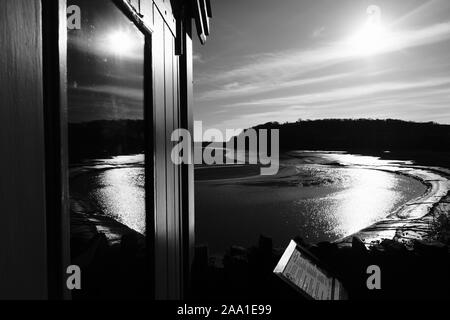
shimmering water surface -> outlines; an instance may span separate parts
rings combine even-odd
[[[72,187],[78,192],[87,192],[87,198],[106,215],[145,235],[146,224],[145,203],[145,180],[144,155],[133,155],[131,156],[119,156],[108,159],[104,159],[87,162],[80,166],[74,167],[71,171],[77,173],[77,178],[73,179]]]
[[[114,218],[133,229],[141,233],[145,233],[145,194],[144,183],[145,177],[143,168],[120,168],[122,169],[107,170],[98,176],[100,187],[94,191],[94,195],[105,214]]]
[[[257,243],[260,234],[273,238],[275,246],[285,246],[294,237],[299,236],[312,243],[323,241],[332,241],[353,233],[378,221],[393,212],[408,201],[426,193],[426,187],[418,181],[409,177],[377,170],[361,168],[357,165],[384,165],[383,161],[370,157],[337,154],[335,155],[321,155],[322,160],[326,159],[349,165],[345,167],[315,163],[316,159],[282,159],[278,176],[266,179],[252,178],[216,179],[220,174],[216,168],[199,168],[201,178],[196,182],[196,236],[197,244],[207,244],[212,253],[222,253],[232,245],[248,247]]]
[[[255,245],[260,234],[272,237],[276,246],[283,246],[296,236],[300,236],[309,242],[328,241],[337,239],[357,231],[387,216],[408,201],[422,195],[426,191],[426,187],[418,181],[409,177],[377,170],[361,168],[356,165],[340,166],[316,163],[317,159],[301,160],[289,158],[281,160],[280,172],[277,176],[264,178],[255,176],[251,168],[239,166],[228,168],[226,174],[220,172],[221,168],[196,168],[196,244],[207,244],[212,253],[223,253],[230,245],[248,246]],[[81,167],[89,177],[90,197],[105,214],[123,223],[141,233],[145,233],[145,204],[143,156],[138,155],[99,160],[86,164]],[[332,160],[345,164],[373,164],[377,158],[336,154]],[[322,159],[328,156],[323,154]]]

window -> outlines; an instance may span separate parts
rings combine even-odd
[[[128,298],[148,296],[146,234],[145,142],[144,63],[145,36],[111,0],[72,0],[67,5],[78,5],[81,10],[81,28],[68,31],[68,122],[69,142],[69,183],[71,226],[71,252],[72,264],[79,265],[83,271],[83,291],[73,291],[74,298]]]

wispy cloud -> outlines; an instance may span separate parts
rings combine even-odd
[[[400,91],[415,90],[450,85],[450,78],[439,78],[413,82],[387,82],[365,85],[348,87],[299,95],[284,96],[273,98],[253,100],[225,105],[226,108],[234,107],[257,106],[265,105],[274,106],[285,106],[295,104],[311,104],[331,102],[354,99],[366,96],[371,96],[378,94]]]
[[[201,55],[198,53],[197,53],[193,55],[193,59],[194,63],[203,63],[205,62]]]
[[[72,89],[79,91],[95,93],[102,94],[107,94],[107,95],[119,97],[127,99],[135,100],[139,100],[143,101],[143,88],[136,88],[120,86],[104,85],[97,85],[95,86],[78,86]]]
[[[283,45],[282,41],[275,41],[277,50],[270,52],[268,45],[261,45],[252,38],[247,40],[245,49],[233,52],[233,56],[211,63],[207,61],[198,67],[195,79],[196,119],[205,120],[208,124],[220,127],[245,127],[267,121],[291,121],[299,118],[360,117],[395,117],[412,120],[430,119],[450,123],[450,114],[443,118],[435,119],[450,102],[450,79],[448,72],[450,66],[447,53],[450,48],[450,25],[448,0],[431,0],[422,2],[417,8],[412,8],[412,3],[386,5],[385,22],[383,36],[369,54],[356,49],[355,34],[365,34],[350,22],[344,12],[337,18],[326,13],[317,15],[320,19],[306,19],[296,24],[302,28],[297,42],[291,37],[288,45]],[[292,48],[292,43],[299,43],[297,49]],[[348,31],[352,27],[355,35]],[[266,52],[260,53],[262,47]],[[372,44],[369,37],[367,43]]]
[[[323,25],[322,27],[316,28],[312,33],[311,37],[314,39],[321,38],[325,30],[325,28]]]
[[[342,73],[311,78],[306,78],[294,80],[285,80],[277,79],[274,77],[267,79],[261,79],[260,81],[256,81],[250,84],[242,84],[238,82],[234,82],[223,86],[220,89],[210,90],[200,94],[196,99],[198,101],[207,101],[225,99],[223,98],[237,97],[256,94],[264,92],[265,93],[272,91],[288,88],[297,87],[334,81],[350,77],[356,73],[353,72],[349,72],[345,73]]]
[[[257,57],[252,57],[253,62],[249,62],[243,65],[221,72],[199,76],[195,82],[200,85],[213,82],[218,83],[243,82],[251,82],[255,79],[285,76],[288,74],[311,71],[342,62],[349,61],[362,58],[344,40],[313,49],[273,53],[274,54],[264,54]],[[379,50],[378,54],[384,54],[439,42],[450,39],[450,22],[446,22],[408,31],[393,31],[389,33],[389,37]]]

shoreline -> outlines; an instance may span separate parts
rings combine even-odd
[[[346,151],[291,151],[286,153],[296,157],[317,157],[326,164],[340,167],[357,168],[380,171],[406,176],[418,180],[427,187],[426,193],[405,203],[382,219],[358,231],[331,242],[341,247],[351,247],[353,237],[357,237],[368,247],[379,244],[384,240],[394,240],[410,246],[414,240],[429,240],[435,211],[446,213],[450,212],[450,169],[432,165],[420,165],[415,163],[416,160],[411,160],[391,158],[387,159],[380,155]],[[357,157],[365,158],[371,162],[366,164]]]
[[[450,214],[450,170],[445,168],[417,165],[411,162],[397,161],[388,162],[374,157],[362,159],[372,161],[372,165],[336,160],[339,156],[333,154],[331,160],[324,154],[314,153],[302,154],[296,154],[304,162],[333,167],[362,168],[370,170],[387,171],[397,175],[403,175],[420,182],[428,186],[415,197],[393,209],[387,211],[381,220],[337,241],[315,243],[307,241],[300,236],[294,240],[306,248],[321,261],[323,266],[341,280],[349,295],[349,300],[390,300],[448,298],[450,279],[449,273],[450,259],[448,242],[442,242],[431,237],[433,219],[439,214]],[[275,297],[279,299],[285,293],[288,300],[298,298],[295,291],[287,292],[284,283],[278,282],[273,274],[273,270],[285,249],[274,246],[271,238],[260,236],[259,243],[250,247],[231,247],[223,257],[224,264],[211,263],[208,247],[200,248],[202,253],[193,267],[193,276],[196,281],[194,291],[197,297],[212,297],[217,299],[239,293],[246,297]],[[382,273],[382,290],[369,290],[366,284],[368,279],[367,266],[378,265]],[[255,272],[255,267],[260,265],[261,269]],[[263,285],[255,287],[255,283]],[[347,155],[339,160],[345,160]],[[365,238],[363,243],[360,238]]]
[[[239,169],[234,172],[232,166],[211,168],[207,167],[196,170],[196,186],[201,195],[197,213],[200,218],[197,238],[199,244],[208,245],[214,254],[225,252],[229,247],[235,245],[244,247],[251,246],[260,234],[274,239],[274,246],[281,249],[290,240],[298,236],[310,243],[317,243],[325,241],[333,242],[369,226],[385,218],[411,200],[415,200],[427,192],[427,188],[417,179],[407,176],[400,176],[392,172],[374,171],[372,167],[363,167],[353,163],[360,161],[367,163],[376,162],[374,157],[355,156],[347,166],[341,157],[346,155],[341,152],[300,152],[280,154],[280,170],[276,176],[256,176],[250,167],[246,170]],[[218,228],[217,232],[212,232],[208,225],[218,222],[207,213],[210,208],[218,203],[219,225],[225,226],[234,232],[232,237]],[[227,214],[234,207],[222,199],[226,196],[238,200],[244,195],[236,210],[245,211],[245,215]],[[243,228],[231,229],[234,223],[244,223],[254,228],[247,231]],[[235,175],[231,179],[227,176],[230,172]],[[374,198],[371,194],[381,192]]]
[[[434,217],[435,209],[445,212],[450,211],[450,170],[438,167],[431,167],[415,165],[393,164],[394,165],[372,166],[361,166],[361,168],[388,172],[407,176],[418,180],[427,187],[427,191],[421,196],[409,201],[393,212],[389,214],[383,219],[350,235],[334,241],[340,247],[351,247],[353,237],[357,237],[368,247],[379,244],[385,239],[394,240],[402,243],[408,246],[415,240],[431,240],[430,235],[432,231],[432,224]]]
[[[335,151],[293,151],[285,154],[309,164],[323,165],[336,167],[366,169],[386,172],[409,177],[418,180],[427,187],[426,193],[403,204],[380,220],[356,232],[333,241],[340,246],[350,246],[352,238],[356,236],[362,240],[368,246],[379,243],[384,239],[396,239],[405,242],[414,239],[424,239],[429,235],[433,209],[444,201],[450,192],[450,170],[439,167],[414,165],[411,161],[383,160],[379,157],[367,156],[373,162],[369,164],[363,164],[352,161],[351,157],[366,157],[364,155]],[[118,168],[96,164],[88,170],[72,170],[71,174],[73,178],[86,174],[90,171],[99,171]],[[99,219],[111,224],[110,220],[114,220],[116,224],[128,228],[120,222],[101,214],[92,216],[92,209],[85,210],[85,217],[95,218],[98,227]],[[259,176],[244,176],[227,179],[219,179],[219,181],[230,180],[259,180]],[[197,182],[210,182],[217,179],[201,179]],[[135,166],[137,163],[126,163],[123,167]],[[117,236],[111,237],[107,232],[109,240],[117,241]],[[281,176],[290,176],[285,171]],[[113,228],[100,228],[104,231]]]

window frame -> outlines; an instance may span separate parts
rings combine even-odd
[[[53,300],[59,299],[70,300],[71,294],[66,285],[66,269],[70,264],[70,226],[69,187],[68,126],[67,81],[67,0],[41,0],[42,6],[42,18],[43,30],[42,34],[43,48],[43,77],[45,136],[45,156],[46,170],[45,174],[47,243],[48,279],[48,297]],[[148,296],[155,298],[155,249],[155,218],[154,153],[154,136],[153,124],[155,107],[154,96],[152,46],[152,38],[153,30],[146,26],[140,16],[126,0],[109,0],[131,21],[144,36],[145,40],[144,49],[144,116],[145,138],[145,199],[147,255],[149,270]]]

